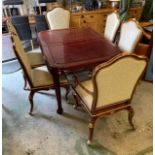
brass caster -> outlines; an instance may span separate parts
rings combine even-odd
[[[92,144],[90,140],[87,140],[87,145],[91,146],[90,145]]]

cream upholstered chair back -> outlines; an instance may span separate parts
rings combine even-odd
[[[106,64],[105,63],[100,65],[96,67],[93,73],[94,88],[95,94],[93,104],[95,104],[95,107],[98,108],[104,107],[110,105],[121,103],[125,101],[127,101],[131,99],[134,89],[147,64],[146,58],[144,57],[137,56],[133,54],[125,54],[124,52],[124,55],[119,56],[115,58]]]
[[[127,52],[132,52],[134,51],[137,44],[140,40],[142,35],[142,30],[140,26],[139,26],[137,21],[133,19],[131,20],[129,20],[129,21],[122,24],[120,34],[120,38],[118,44],[118,46],[122,51]]]
[[[30,80],[31,76],[31,67],[27,56],[22,46],[21,42],[14,26],[10,23],[8,23],[8,26],[9,30],[12,35],[12,40],[14,44],[15,52],[17,56],[17,59],[18,57],[20,63],[23,68],[24,66],[24,71],[26,71],[26,72],[29,77]]]
[[[47,13],[46,15],[47,21],[51,30],[60,29],[69,28],[70,18],[70,12],[67,10],[62,9],[64,8],[56,8],[48,12]]]
[[[112,13],[107,16],[105,28],[104,35],[105,39],[106,37],[109,41],[113,42],[115,38],[116,34],[120,24],[120,20],[119,15],[115,12]]]

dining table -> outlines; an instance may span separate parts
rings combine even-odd
[[[62,114],[63,113],[63,109],[61,103],[61,91],[60,87],[59,74],[60,70],[66,71],[70,71],[79,70],[82,68],[86,68],[85,69],[94,67],[99,64],[105,62],[109,60],[118,54],[122,52],[121,51],[117,46],[117,45],[109,41],[105,38],[104,39],[103,35],[96,32],[92,29],[88,27],[85,27],[81,28],[72,28],[64,29],[52,30],[48,30],[42,31],[38,33],[38,39],[45,61],[47,66],[49,70],[53,77],[55,91],[56,93],[57,102],[58,106],[57,112],[58,114]]]

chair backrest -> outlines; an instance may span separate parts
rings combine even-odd
[[[31,40],[32,38],[32,36],[30,27],[29,23],[28,16],[13,16],[11,17],[10,18],[11,22],[14,26],[15,27],[20,39],[20,40],[24,41],[22,40]]]
[[[135,50],[136,46],[140,40],[142,35],[142,30],[138,23],[135,19],[131,19],[133,20],[130,20],[126,22],[123,23],[121,27],[120,36],[119,43],[118,41],[118,46],[122,51],[127,52],[133,52]]]
[[[62,9],[64,8],[56,8],[52,10],[48,12],[47,12],[46,16],[48,24],[49,24],[49,28],[52,30],[59,29],[69,28],[70,18],[70,12],[67,10]]]
[[[39,33],[40,31],[47,30],[48,29],[48,25],[46,21],[45,15],[36,15],[35,18],[35,24],[36,32]]]
[[[19,61],[19,62],[21,65],[25,75],[27,76],[28,81],[31,86],[32,86],[31,77],[32,72],[31,74],[31,68],[30,63],[26,54],[23,47],[22,46],[21,42],[14,26],[10,23],[8,23],[9,32],[10,32],[12,36],[12,40],[14,45],[14,50],[17,57]]]
[[[117,32],[120,25],[120,20],[119,15],[115,12],[112,13],[107,16],[105,28],[104,35],[105,39],[106,37],[109,41],[113,42],[115,38]]]
[[[135,87],[142,74],[143,73],[147,63],[147,59],[146,57],[138,56],[134,54],[130,54],[124,53],[115,57],[111,60],[105,63],[101,64],[94,69],[93,74],[94,92],[94,98],[92,107],[98,109],[108,106],[119,104],[123,102],[128,101],[132,98]]]

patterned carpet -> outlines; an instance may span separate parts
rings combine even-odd
[[[88,134],[88,124],[89,116],[81,107],[75,110],[72,105],[74,101],[71,95],[69,97],[69,105],[65,100],[65,90],[62,89],[62,97],[64,114],[59,116],[56,112],[57,108],[55,95],[55,91],[49,91],[47,95],[38,93],[34,98],[34,117],[28,115],[29,108],[28,95],[29,92],[23,90],[23,81],[21,71],[15,73],[2,76],[3,80],[2,90],[3,92],[3,103],[2,110],[3,114],[2,118],[3,124],[3,155],[153,155],[152,142],[153,135],[152,130],[152,105],[153,101],[152,96],[152,83],[141,81],[138,85],[132,103],[133,107],[135,111],[134,122],[137,130],[132,131],[127,118],[127,111],[122,111],[105,118],[103,118],[97,121],[94,136],[93,146],[87,146],[86,142]]]

